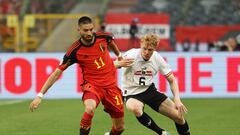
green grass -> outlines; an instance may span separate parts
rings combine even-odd
[[[0,135],[79,135],[79,122],[84,109],[83,105],[80,99],[68,100],[44,100],[43,101],[39,109],[32,113],[28,111],[30,100],[18,103],[6,105],[2,105],[5,100],[0,100]],[[186,117],[190,125],[192,135],[240,135],[240,99],[234,98],[236,99],[184,99],[183,101],[188,108],[189,111]],[[100,106],[96,111],[93,121],[93,126],[91,130],[91,135],[102,135],[111,128],[111,120],[108,115],[102,110],[102,106]],[[156,135],[153,132],[140,125],[132,114],[126,111],[125,118],[125,127],[126,129],[123,135]],[[169,131],[173,135],[177,135],[174,124],[171,120],[157,113],[146,107],[145,109],[154,119],[159,125]]]

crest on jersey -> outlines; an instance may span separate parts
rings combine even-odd
[[[103,53],[105,50],[105,48],[103,44],[101,42],[100,47],[100,49]]]
[[[142,76],[143,74],[144,76],[147,72],[147,67],[141,67]]]

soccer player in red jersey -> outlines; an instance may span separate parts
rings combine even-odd
[[[80,35],[80,39],[74,42],[68,50],[64,56],[63,61],[50,76],[45,83],[42,88],[40,92],[32,102],[30,105],[30,111],[32,111],[38,107],[41,101],[43,96],[59,77],[64,70],[74,63],[78,63],[82,70],[83,78],[82,91],[83,89],[83,95],[82,99],[85,106],[85,111],[82,116],[80,123],[80,135],[88,135],[90,131],[92,119],[94,115],[94,112],[101,101],[104,106],[104,110],[109,113],[112,119],[112,128],[109,135],[119,135],[123,132],[124,128],[124,107],[122,99],[122,95],[121,90],[117,87],[116,69],[110,56],[108,49],[109,48],[121,59],[121,54],[115,43],[111,34],[99,32],[95,33],[94,30],[94,25],[90,17],[85,16],[78,19],[78,30]]]

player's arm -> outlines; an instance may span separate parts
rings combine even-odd
[[[132,58],[124,58],[120,60],[116,59],[114,62],[114,66],[117,68],[125,67],[129,67],[132,66],[132,65],[134,61],[134,59]]]
[[[170,73],[169,73],[166,75],[165,76],[169,83],[171,91],[172,91],[174,98],[174,100],[179,100],[180,98],[179,94],[179,90],[175,77],[171,71]]]
[[[55,70],[49,77],[43,86],[40,92],[41,93],[44,95],[48,90],[56,81],[62,73],[63,71],[58,68],[55,69]]]
[[[32,113],[35,110],[33,109],[37,109],[39,105],[40,104],[44,94],[48,91],[48,90],[57,80],[64,70],[68,68],[68,67],[74,63],[74,61],[73,57],[68,57],[70,56],[65,55],[63,59],[63,61],[48,78],[41,89],[40,93],[38,93],[38,95],[36,97],[31,103],[29,108]]]
[[[179,88],[176,80],[175,77],[171,71],[170,73],[169,73],[166,75],[165,76],[169,83],[171,91],[172,91],[174,97],[173,99],[177,108],[180,112],[180,113],[184,114],[183,113],[187,112],[187,108],[185,107],[181,101],[179,92]]]
[[[43,87],[42,87],[40,92],[36,97],[31,103],[29,108],[32,113],[33,111],[33,110],[38,108],[39,104],[40,104],[44,94],[48,91],[48,90],[56,81],[62,73],[63,71],[58,68],[57,67],[53,73],[52,73],[44,84]]]
[[[113,40],[109,43],[108,47],[109,45],[109,47],[115,54],[118,58],[120,61],[122,58],[122,56],[120,51],[115,42]]]

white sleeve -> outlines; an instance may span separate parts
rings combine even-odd
[[[170,72],[172,71],[169,64],[165,61],[161,55],[157,54],[157,58],[156,56],[157,60],[158,68],[160,72],[162,75],[166,75]]]

